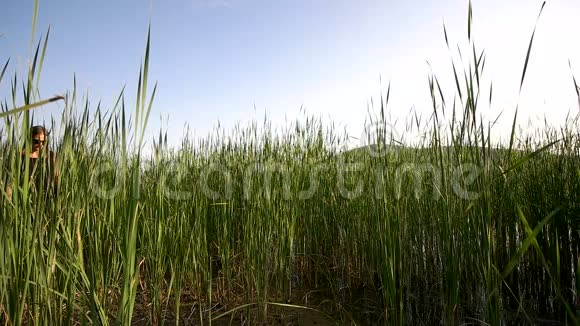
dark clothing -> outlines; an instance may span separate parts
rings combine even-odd
[[[48,157],[29,158],[29,189],[34,192],[43,193],[47,195],[53,193],[56,197],[57,189],[57,185],[55,163],[55,156],[53,152],[49,150]],[[23,156],[22,166],[23,172],[26,157]]]
[[[47,151],[43,156],[42,152],[37,158],[32,158],[27,155],[22,154],[20,157],[20,162],[17,162],[16,169],[20,163],[20,171],[18,183],[19,187],[23,188],[25,179],[26,160],[28,159],[29,163],[29,169],[28,174],[29,178],[28,183],[28,191],[32,194],[44,194],[46,200],[52,195],[56,196],[58,184],[55,163],[55,154],[51,151]],[[16,171],[12,171],[12,177],[7,173],[6,174],[5,184],[11,184],[13,196],[15,194],[16,190],[15,184],[17,176]],[[10,172],[10,161],[9,159],[3,163],[6,172]]]

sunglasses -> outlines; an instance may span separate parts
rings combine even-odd
[[[36,139],[32,139],[32,144],[35,145],[44,145],[45,141],[43,140]]]

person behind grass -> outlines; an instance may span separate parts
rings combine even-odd
[[[48,139],[46,129],[42,126],[34,126],[31,130],[31,150],[28,154],[25,147],[21,153],[21,166],[22,170],[21,174],[20,185],[23,186],[23,176],[27,158],[29,161],[29,189],[33,192],[43,193],[49,198],[51,193],[56,197],[58,185],[59,172],[56,165],[56,157],[55,153],[48,149],[47,144]],[[11,201],[13,191],[12,184],[8,181],[6,192],[8,200]]]

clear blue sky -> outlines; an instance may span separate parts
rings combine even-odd
[[[358,137],[363,127],[368,102],[385,92],[389,80],[392,84],[390,112],[394,120],[403,121],[412,107],[426,117],[431,113],[427,79],[431,66],[451,100],[454,93],[450,56],[457,58],[456,43],[467,52],[467,0],[416,1],[338,0],[110,0],[92,1],[86,0],[52,1],[40,0],[36,40],[51,26],[49,46],[40,84],[41,95],[48,96],[70,90],[74,73],[81,91],[88,91],[94,105],[101,99],[105,107],[111,107],[118,92],[127,83],[127,94],[134,94],[140,64],[143,59],[148,22],[152,24],[151,80],[160,82],[148,130],[153,133],[159,129],[159,116],[170,119],[164,125],[173,143],[177,143],[187,122],[199,137],[214,128],[218,120],[227,128],[239,121],[262,120],[266,111],[276,125],[283,125],[285,117],[292,119],[300,116],[301,105],[310,114],[333,120],[338,126],[346,126],[352,135]],[[486,48],[486,77],[494,83],[494,101],[491,108],[482,105],[482,114],[490,119],[503,109],[505,125],[509,125],[516,104],[520,103],[521,123],[546,115],[554,123],[561,123],[568,111],[576,115],[579,111],[568,64],[570,58],[576,75],[580,79],[580,45],[577,34],[580,29],[580,0],[549,1],[539,22],[526,82],[522,94],[518,97],[519,82],[529,39],[542,1],[528,0],[473,0],[474,35],[478,49]],[[0,6],[0,62],[12,57],[9,73],[24,76],[29,50],[33,0],[3,0]],[[442,25],[445,20],[453,52],[449,52],[445,44]],[[5,79],[0,87],[2,98],[8,94],[9,83]],[[41,109],[46,116],[61,109],[55,105]]]

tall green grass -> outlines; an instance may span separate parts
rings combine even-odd
[[[255,324],[282,312],[293,314],[305,311],[323,315],[331,322],[397,324],[532,323],[547,318],[575,325],[579,288],[580,144],[577,120],[571,119],[561,128],[546,126],[526,134],[517,134],[515,117],[509,146],[497,148],[489,126],[479,116],[485,57],[473,44],[470,5],[468,24],[471,57],[462,77],[453,62],[456,101],[447,104],[437,76],[428,76],[434,112],[431,118],[413,127],[429,135],[415,147],[401,147],[401,139],[394,139],[387,118],[389,94],[381,100],[377,115],[369,115],[372,147],[343,152],[349,136],[318,119],[306,117],[276,132],[267,120],[225,130],[218,128],[202,140],[185,135],[177,148],[170,147],[162,130],[154,141],[152,155],[142,155],[145,131],[155,92],[149,90],[150,39],[148,34],[132,115],[123,90],[112,107],[92,106],[86,96],[79,97],[76,88],[51,101],[64,100],[58,133],[54,129],[49,145],[57,152],[61,183],[56,199],[28,192],[27,169],[19,158],[22,147],[29,148],[30,112],[52,102],[40,99],[37,85],[49,33],[38,43],[20,103],[17,76],[10,80],[13,97],[1,103],[4,128],[2,135],[2,195],[0,201],[0,320],[6,324],[76,325],[81,324],[208,324],[224,318]],[[23,179],[22,187],[13,187],[12,201],[7,200],[4,185]],[[533,36],[524,61],[522,86],[532,51]]]

